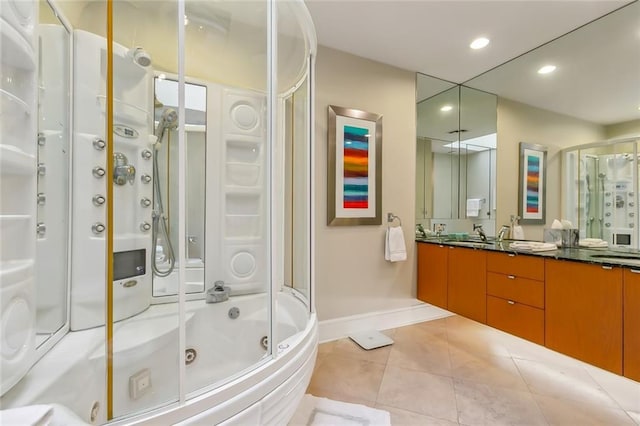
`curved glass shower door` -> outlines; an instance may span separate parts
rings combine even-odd
[[[177,423],[195,414],[214,410],[249,390],[258,392],[233,412],[221,407],[214,424],[259,404],[267,384],[278,390],[289,377],[278,370],[285,361],[310,375],[317,336],[312,314],[311,253],[312,57],[315,47],[312,25],[303,2],[248,1],[222,2],[193,0],[73,1],[48,0],[69,32],[71,127],[60,110],[61,129],[71,136],[70,145],[60,146],[65,161],[38,170],[60,171],[60,202],[66,194],[65,177],[71,179],[69,236],[63,226],[55,231],[61,252],[72,247],[68,278],[62,265],[55,269],[55,296],[38,301],[33,291],[27,302],[40,309],[55,307],[55,319],[27,325],[13,321],[30,345],[18,374],[3,380],[1,402],[3,409],[38,404],[59,404],[83,422],[93,424],[142,422],[169,414],[167,423]],[[40,181],[26,176],[36,163],[37,137],[16,139],[33,141],[15,178],[7,176],[23,194],[4,184],[0,189],[17,202],[2,212],[3,230],[19,237],[34,227],[42,211],[36,204]],[[35,254],[38,235],[34,236],[4,261],[24,260],[30,275],[16,274],[29,287],[35,269],[50,266]],[[38,87],[34,54],[25,60],[24,97],[46,94],[58,77],[57,70],[41,78],[49,87]],[[35,338],[38,330],[52,336],[36,353]],[[2,138],[8,138],[8,122],[2,117]],[[37,13],[37,1],[21,0],[21,4],[32,5]],[[39,50],[35,42],[26,49],[32,55]],[[57,99],[40,99],[64,103],[64,89]],[[27,320],[27,313],[18,309],[18,320]],[[305,358],[290,349],[299,344]],[[10,65],[3,50],[3,71]],[[21,133],[35,134],[32,127]]]

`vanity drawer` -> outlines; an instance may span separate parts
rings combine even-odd
[[[514,301],[539,308],[544,309],[544,282],[521,277],[513,275],[508,275],[492,272],[487,272],[487,294],[490,295]]]
[[[544,312],[543,310],[512,301],[488,295],[487,298],[487,325],[491,326],[541,345],[544,345]]]
[[[540,257],[522,255],[518,255],[511,253],[499,253],[491,252],[487,254],[487,271],[495,272],[518,277],[527,278],[540,281],[544,281],[544,274],[545,268],[544,263],[544,259]]]

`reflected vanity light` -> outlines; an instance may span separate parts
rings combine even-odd
[[[473,50],[481,49],[487,46],[490,42],[490,40],[484,37],[474,39],[470,45],[470,48],[475,49]]]
[[[556,69],[556,66],[554,65],[546,65],[542,67],[537,71],[540,74],[548,74],[552,72]]]
[[[452,110],[454,108],[450,105],[446,105],[442,107],[439,109],[443,112],[447,112]]]

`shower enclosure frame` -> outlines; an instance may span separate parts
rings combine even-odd
[[[74,156],[73,132],[74,124],[73,104],[74,94],[74,88],[72,83],[74,78],[74,69],[73,28],[69,20],[56,4],[56,0],[44,0],[49,7],[51,8],[69,36],[67,42],[68,57],[67,64],[69,74],[67,84],[69,104],[66,112],[67,116],[66,125],[68,126],[70,142],[68,147],[69,153],[68,181],[67,186],[69,204],[72,201],[73,171],[72,165]],[[51,334],[49,338],[40,345],[36,347],[36,354],[33,363],[34,365],[70,331],[71,301],[71,251],[73,212],[69,207],[67,218],[68,223],[67,232],[67,240],[69,244],[67,248],[65,269],[67,278],[65,301],[66,305],[65,322],[58,330]]]
[[[297,385],[310,378],[317,347],[317,320],[314,307],[315,291],[313,242],[315,238],[314,186],[313,179],[315,169],[313,161],[314,145],[315,56],[317,43],[312,21],[301,0],[296,0],[303,6],[290,9],[300,28],[306,49],[301,77],[292,89],[283,94],[277,94],[278,1],[265,0],[267,8],[267,29],[268,87],[266,92],[267,102],[267,137],[264,144],[266,151],[266,219],[266,246],[270,248],[266,279],[268,283],[267,292],[270,302],[267,306],[270,332],[267,355],[263,359],[237,375],[189,393],[185,389],[186,371],[185,367],[186,301],[190,299],[185,290],[185,276],[186,232],[184,219],[179,224],[178,270],[180,291],[177,296],[179,324],[179,382],[178,399],[116,418],[113,412],[113,341],[114,337],[113,294],[113,239],[114,227],[113,208],[113,162],[114,140],[113,132],[106,131],[106,155],[105,180],[108,184],[106,197],[108,214],[106,224],[107,236],[105,291],[106,295],[105,324],[105,353],[107,376],[106,421],[112,424],[146,423],[160,420],[164,422],[190,421],[191,416],[217,409],[230,398],[249,391],[273,377],[277,378],[278,389],[296,377]],[[308,194],[306,198],[305,227],[308,249],[304,255],[308,262],[304,270],[309,284],[303,283],[307,295],[293,287],[284,286],[278,275],[281,257],[274,244],[279,243],[273,234],[277,230],[279,191],[277,175],[277,142],[280,128],[275,124],[281,102],[304,83],[308,87],[305,109],[307,120],[305,127],[307,147],[305,169]],[[178,10],[176,17],[178,32],[179,119],[178,142],[179,217],[185,218],[186,157],[185,124],[185,29],[183,23],[185,0],[177,0]],[[281,292],[291,294],[303,304],[307,315],[307,325],[303,335],[299,333],[280,347],[279,331],[276,327],[277,311],[276,295]],[[112,129],[114,122],[114,98],[113,91],[114,73],[113,0],[105,0],[107,7],[107,92],[105,98],[107,129]],[[68,41],[69,55],[69,97],[72,101],[69,108],[68,123],[71,140],[69,161],[73,161],[74,124],[74,46],[73,29],[63,12],[56,7],[56,0],[46,0],[71,36]],[[34,360],[33,366],[71,331],[71,267],[73,260],[70,245],[66,268],[69,279],[67,283],[65,324],[37,349],[38,359]],[[287,366],[274,372],[272,368],[276,361]],[[301,346],[299,352],[288,350],[289,344]],[[69,193],[72,198],[72,175],[69,176]],[[70,224],[67,237],[72,241],[73,228]],[[74,209],[69,209],[68,220],[72,223]],[[209,418],[221,418],[209,414]],[[302,370],[310,365],[312,369]]]

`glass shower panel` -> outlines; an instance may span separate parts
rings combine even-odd
[[[36,345],[39,346],[67,323],[67,305],[69,234],[69,206],[70,196],[69,189],[71,137],[70,120],[71,104],[70,95],[70,45],[71,35],[47,2],[41,0],[39,4],[39,66],[38,150],[37,154],[38,162],[46,165],[46,175],[37,178],[38,199],[37,222],[45,227],[43,232],[36,241],[36,257],[39,261],[36,270],[37,305],[36,320]]]
[[[113,178],[109,183],[113,191],[113,318],[112,392],[113,416],[117,418],[144,411],[179,400],[179,385],[180,335],[178,303],[151,305],[152,281],[158,277],[171,274],[178,280],[172,267],[179,255],[177,244],[172,253],[166,247],[162,252],[173,261],[159,262],[156,250],[158,238],[165,242],[178,230],[170,228],[170,220],[179,221],[178,212],[168,210],[169,198],[160,196],[171,192],[158,175],[159,147],[170,147],[175,141],[172,134],[178,123],[177,109],[156,107],[153,76],[158,72],[177,73],[177,44],[179,23],[177,2],[170,1],[113,2],[113,128],[108,130],[113,134]],[[176,190],[170,197],[179,196]]]
[[[187,164],[187,227],[200,208],[189,194],[194,184],[204,183],[205,201],[200,211],[206,225],[204,260],[205,268],[205,300],[189,302],[186,329],[186,350],[197,354],[196,360],[186,366],[186,391],[191,396],[207,391],[243,374],[270,359],[271,304],[269,291],[271,284],[270,228],[271,220],[271,159],[267,124],[268,56],[267,1],[225,2],[207,2],[189,0],[185,2],[186,12],[185,78],[206,87],[206,169],[199,180],[195,175],[197,167]],[[187,161],[198,156],[187,137]]]
[[[285,205],[284,210],[285,224],[284,249],[285,273],[284,284],[302,293],[308,300],[310,295],[309,291],[310,275],[308,253],[304,248],[309,246],[309,235],[308,230],[310,213],[308,203],[310,185],[307,173],[309,169],[308,158],[310,146],[310,138],[308,118],[306,112],[309,100],[308,82],[306,78],[297,90],[286,101],[285,136]]]

